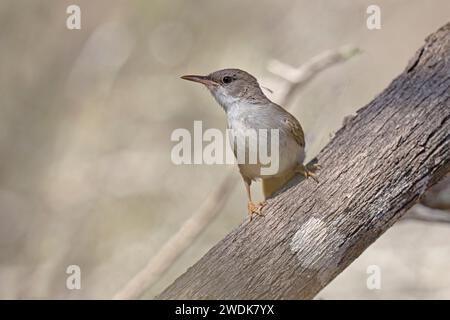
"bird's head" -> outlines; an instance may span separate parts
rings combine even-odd
[[[180,77],[183,79],[192,81],[204,84],[209,90],[220,105],[226,110],[232,105],[238,102],[257,103],[263,99],[267,99],[261,89],[255,77],[245,71],[238,69],[224,69],[222,70],[216,71],[205,76],[197,75],[187,75]]]

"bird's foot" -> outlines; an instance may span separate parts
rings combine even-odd
[[[254,215],[260,216],[264,216],[265,215],[261,213],[262,209],[266,204],[266,202],[260,202],[257,204],[252,203],[254,202],[249,201],[247,205],[248,209],[248,214],[250,217],[250,221],[252,221]]]
[[[306,179],[311,178],[317,183],[319,183],[316,173],[322,167],[318,164],[309,164],[305,166],[306,165],[301,164],[296,168],[295,172],[300,174],[304,176]]]

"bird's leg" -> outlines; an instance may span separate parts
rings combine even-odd
[[[295,170],[295,172],[300,174],[304,176],[307,179],[311,177],[317,184],[319,182],[317,176],[315,172],[322,168],[321,167],[319,164],[310,164],[306,165],[300,164]]]
[[[244,181],[246,189],[248,201],[247,205],[248,209],[248,214],[250,217],[250,221],[252,221],[253,217],[253,215],[264,216],[261,212],[262,208],[265,206],[266,202],[261,202],[257,204],[253,203],[251,196],[251,189],[250,191],[251,180],[244,178]]]

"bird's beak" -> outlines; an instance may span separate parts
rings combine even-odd
[[[207,76],[193,75],[185,75],[180,77],[182,78],[182,79],[191,81],[201,83],[207,86],[217,86],[218,84],[218,83],[214,81]]]

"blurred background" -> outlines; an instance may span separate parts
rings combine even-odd
[[[290,109],[306,130],[309,158],[317,154],[341,125],[343,118],[366,104],[380,92],[401,72],[428,35],[450,20],[450,0],[304,1],[237,0],[119,1],[1,0],[0,8],[0,298],[110,299],[142,267],[199,207],[211,191],[231,171],[224,165],[173,165],[170,158],[172,131],[177,128],[192,129],[194,120],[204,120],[203,127],[225,129],[225,116],[204,88],[178,79],[180,75],[192,73],[201,74],[228,67],[236,67],[249,71],[276,94],[284,81],[267,71],[267,62],[274,58],[296,67],[325,50],[351,43],[361,49],[362,53],[318,75],[294,100]],[[326,299],[341,298],[450,298],[450,224],[405,220],[396,224],[317,297]],[[144,298],[154,297],[246,217],[245,189],[239,184],[221,213],[159,281],[145,292]],[[367,30],[366,9],[371,3],[381,6],[381,30]],[[382,286],[380,290],[367,290],[367,266],[376,264],[382,269]],[[66,267],[80,265],[82,290],[67,290],[66,285]],[[81,30],[68,30],[66,7],[75,3],[81,7]]]

